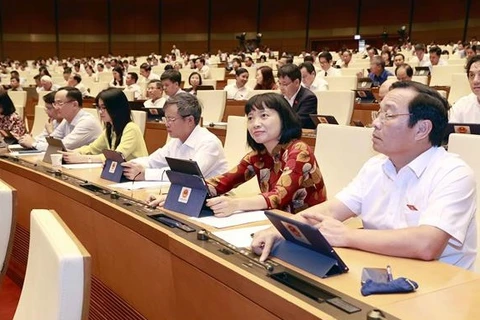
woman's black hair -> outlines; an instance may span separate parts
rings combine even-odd
[[[302,127],[301,122],[297,114],[292,109],[290,105],[282,95],[275,93],[266,93],[253,96],[248,100],[245,106],[245,113],[247,116],[254,109],[259,110],[263,110],[266,108],[272,109],[278,112],[281,123],[281,134],[279,140],[279,144],[284,144],[296,139],[300,139],[302,134]],[[247,130],[247,143],[254,151],[261,151],[265,149],[265,146],[256,142]]]
[[[102,99],[104,105],[112,121],[112,124],[108,123],[106,125],[106,134],[108,142],[110,148],[115,149],[120,143],[124,128],[132,119],[131,110],[127,99],[123,91],[117,88],[110,88],[102,91],[98,94],[95,100],[98,107],[99,105],[99,99]],[[116,138],[115,142],[112,146],[111,135],[113,129],[117,137]]]
[[[120,79],[117,83],[117,79],[114,77],[113,81],[114,85],[118,85],[123,86],[124,84],[124,71],[122,67],[118,66],[114,67],[112,72],[116,72],[119,73],[120,77]]]
[[[1,106],[3,110],[1,114],[5,116],[9,116],[15,112],[17,110],[16,109],[11,99],[6,91],[1,93],[0,94],[0,106]]]

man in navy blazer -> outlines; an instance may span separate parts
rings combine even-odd
[[[309,115],[312,114],[317,114],[317,96],[311,91],[301,86],[301,73],[299,67],[293,64],[287,64],[278,69],[279,84],[281,92],[285,98],[299,117],[302,123],[302,128],[315,129],[315,125]]]

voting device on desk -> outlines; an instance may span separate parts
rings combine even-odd
[[[200,169],[195,161],[165,157],[171,170],[165,171],[171,183],[163,208],[194,217],[213,215],[213,211],[205,206],[205,201],[210,196],[208,188]]]
[[[348,272],[348,268],[332,247],[320,232],[320,231],[312,226],[270,211],[265,211],[266,216],[285,239],[277,243],[271,253],[271,255],[298,267],[313,274],[323,278]]]
[[[101,178],[115,182],[119,183],[120,182],[125,182],[130,181],[123,174],[123,168],[120,164],[126,161],[122,153],[116,151],[105,149],[103,153],[106,159],[103,169],[101,173]]]

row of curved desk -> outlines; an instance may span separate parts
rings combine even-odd
[[[107,186],[112,183],[99,178],[101,169],[64,170],[60,174],[41,162],[37,156],[0,159],[0,178],[18,190],[17,222],[13,248],[8,273],[18,284],[23,281],[28,256],[29,224],[30,211],[34,208],[54,209],[92,255],[92,281],[89,319],[248,319],[365,319],[368,312],[377,307],[385,312],[388,319],[475,319],[480,315],[476,308],[480,303],[480,275],[438,262],[428,262],[384,256],[350,249],[338,248],[337,252],[351,269],[348,273],[325,279],[321,279],[279,261],[272,261],[277,269],[286,268],[317,285],[342,295],[345,300],[361,307],[361,312],[347,314],[333,306],[315,301],[271,279],[265,269],[260,266],[245,264],[245,258],[236,253],[226,254],[215,241],[202,242],[196,239],[196,233],[186,233],[178,229],[171,229],[152,220],[147,215],[156,212],[144,207],[141,202],[149,192],[158,192],[159,190],[116,191],[113,195]],[[362,267],[383,267],[391,265],[395,276],[405,276],[418,282],[420,286],[417,292],[408,294],[375,295],[364,297],[359,293]],[[214,229],[205,225],[198,225],[179,214],[166,212],[170,215],[183,220],[197,229]],[[100,192],[94,192],[80,186],[88,181],[104,189]]]

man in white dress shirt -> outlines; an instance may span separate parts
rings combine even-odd
[[[177,94],[184,92],[180,87],[181,81],[181,74],[179,71],[172,69],[168,70],[167,70],[162,74],[160,79],[165,93],[168,97],[172,97],[176,95]]]
[[[227,99],[240,100],[247,100],[248,93],[252,90],[246,86],[247,80],[248,82],[249,75],[248,71],[244,68],[238,68],[235,73],[236,73],[236,78],[235,83],[225,86],[224,90],[227,92]]]
[[[172,47],[171,54],[174,55],[175,55],[175,57],[177,60],[181,58],[181,54],[179,49],[175,46],[177,45],[173,45]]]
[[[472,92],[468,95],[463,97],[456,101],[450,111],[449,118],[449,122],[456,123],[480,123],[480,55],[476,55],[469,60],[466,67],[469,84]]]
[[[205,60],[204,58],[197,58],[195,61],[196,71],[200,73],[201,74],[203,79],[210,79],[211,77],[210,72],[210,68],[206,65]]]
[[[332,55],[328,52],[326,51],[319,54],[319,59],[320,65],[322,70],[317,74],[317,77],[321,77],[323,78],[337,76],[341,76],[341,69],[339,69],[332,67]]]
[[[63,87],[58,90],[55,95],[55,101],[53,105],[59,117],[63,118],[63,120],[55,129],[50,136],[57,139],[61,139],[64,145],[68,150],[72,150],[88,144],[94,141],[102,132],[102,128],[98,119],[91,114],[82,109],[82,105],[83,101],[81,92],[77,89],[73,87]],[[35,147],[39,150],[46,150],[47,145],[43,144],[39,144]]]
[[[47,122],[45,123],[43,131],[39,134],[33,138],[30,134],[26,134],[19,139],[19,143],[22,147],[31,149],[32,148],[39,150],[46,150],[47,144],[45,137],[50,136],[55,129],[56,129],[63,119],[60,117],[58,112],[53,105],[55,100],[55,96],[56,92],[52,91],[42,97],[45,103],[45,111],[48,117]]]
[[[82,94],[82,97],[85,97],[90,94],[89,93],[87,89],[83,83],[81,83],[82,79],[80,75],[81,74],[77,74],[71,73],[68,80],[68,86],[77,88]]]
[[[312,91],[324,91],[328,90],[328,82],[324,78],[320,77],[316,77],[316,72],[314,67],[312,63],[308,62],[305,62],[299,65],[300,71],[301,71],[302,79],[301,85],[306,88]]]
[[[160,80],[152,80],[148,83],[147,88],[147,98],[150,98],[144,102],[144,107],[147,108],[153,108],[157,109],[159,108],[163,108],[164,105],[166,100],[163,96],[163,88],[162,84]]]
[[[165,157],[170,157],[184,159],[190,159],[197,162],[201,171],[206,178],[212,177],[226,172],[228,168],[222,144],[218,137],[205,128],[199,125],[202,110],[197,98],[193,95],[186,93],[180,93],[168,99],[164,107],[166,129],[171,139],[162,147],[147,157],[138,158],[122,164],[125,176],[130,179],[141,180],[165,180],[164,171],[169,169]]]
[[[38,91],[55,91],[59,89],[58,85],[53,84],[52,78],[50,76],[46,75],[45,75],[41,77],[40,81],[41,85],[41,89]]]
[[[446,60],[442,59],[441,60],[442,51],[440,47],[435,46],[430,48],[429,51],[430,68],[431,70],[431,66],[438,65],[442,66],[443,65],[448,65],[448,63]]]
[[[152,80],[160,80],[160,76],[156,74],[151,71],[151,66],[147,63],[142,63],[140,67],[140,74],[142,77],[141,82],[147,82],[147,83]]]
[[[143,99],[143,96],[141,87],[137,84],[138,78],[138,74],[135,72],[129,72],[126,77],[126,81],[125,82],[127,86],[126,86],[125,90],[134,92],[134,99],[136,100]]]
[[[412,65],[418,62],[418,66],[429,66],[431,65],[429,57],[425,55],[426,49],[425,45],[420,43],[415,45],[415,56],[408,62],[412,64]]]
[[[475,179],[472,169],[456,155],[448,153],[441,145],[447,122],[448,103],[433,89],[414,81],[392,83],[392,88],[380,104],[380,110],[373,124],[374,130],[372,135],[373,149],[382,154],[369,159],[349,185],[329,200],[300,212],[294,218],[309,224],[320,230],[328,242],[334,247],[346,247],[385,255],[425,260],[437,260],[473,271],[476,255],[477,242],[476,231],[476,200]],[[255,234],[252,247],[260,256],[261,262],[266,259],[274,243],[282,239],[275,227]],[[363,229],[353,229],[341,222],[357,215],[363,222]]]

